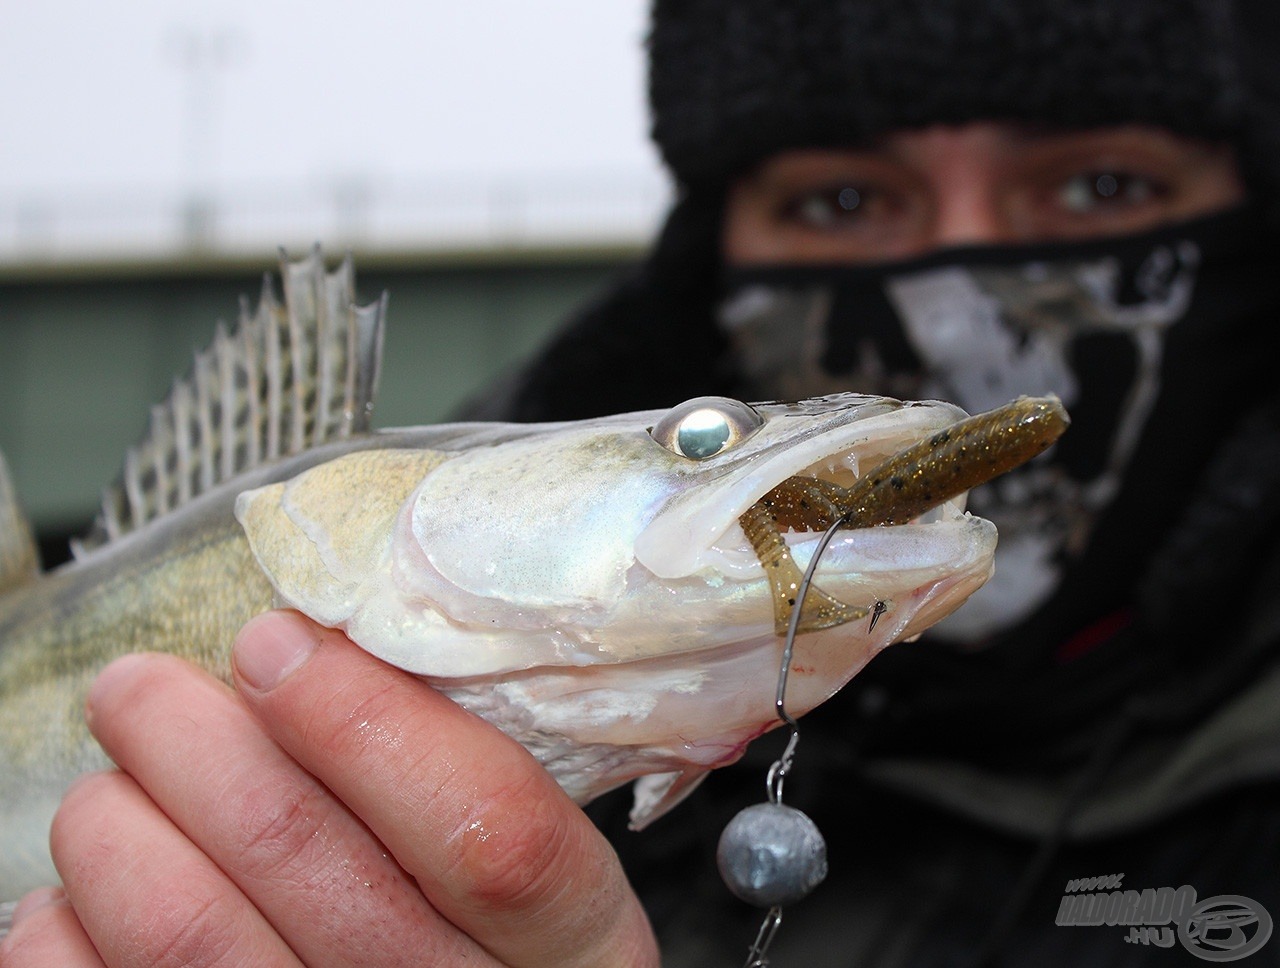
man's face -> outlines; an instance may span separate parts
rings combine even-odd
[[[728,270],[717,320],[730,341],[746,391],[757,398],[793,398],[850,389],[899,397],[949,399],[976,414],[1024,394],[1056,393],[1072,414],[1073,426],[1061,443],[1041,458],[972,493],[969,508],[999,525],[1001,567],[967,605],[930,634],[974,645],[1028,616],[1057,592],[1068,568],[1089,550],[1096,523],[1119,493],[1165,385],[1167,331],[1188,318],[1211,234],[1152,236],[1149,231],[1216,213],[1241,202],[1244,191],[1231,151],[1149,128],[1123,127],[1065,133],[1001,124],[975,124],[896,133],[865,150],[804,150],[778,154],[730,188],[723,242]],[[1201,300],[1201,319],[1183,326],[1183,343],[1203,350],[1213,303]],[[945,261],[918,259],[943,248],[953,252]],[[970,257],[962,246],[991,246]]]
[[[1044,131],[1010,124],[977,123],[956,127],[936,127],[887,135],[868,149],[806,149],[780,153],[734,183],[729,192],[723,244],[726,262],[731,265],[882,262],[908,258],[949,246],[1073,240],[1131,233],[1227,208],[1242,199],[1244,191],[1231,149],[1177,136],[1157,128],[1126,126],[1074,132]]]

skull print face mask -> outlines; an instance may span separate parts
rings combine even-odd
[[[1024,394],[1058,394],[1072,416],[1072,427],[1060,442],[1040,458],[971,493],[970,510],[995,522],[1001,535],[995,576],[958,612],[935,629],[937,636],[973,646],[1016,625],[1050,600],[1073,568],[1089,567],[1106,590],[1123,586],[1124,576],[1108,581],[1108,561],[1089,561],[1101,522],[1119,514],[1138,539],[1165,524],[1206,460],[1224,407],[1234,407],[1266,378],[1260,352],[1241,353],[1241,345],[1260,345],[1276,253],[1257,218],[1240,210],[1135,236],[1069,244],[954,249],[907,263],[866,266],[755,267],[727,270],[719,317],[750,399],[792,399],[843,390],[949,400],[976,414]]]

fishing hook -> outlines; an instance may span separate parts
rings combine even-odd
[[[874,630],[874,628],[879,619],[887,610],[887,604],[882,600],[877,600],[874,604],[868,628],[868,633]]]
[[[779,805],[782,801],[783,783],[793,761],[799,738],[799,723],[786,709],[785,696],[802,607],[813,578],[818,562],[839,528],[848,522],[842,516],[830,526],[818,543],[797,589],[796,599],[790,617],[780,665],[775,698],[776,715],[790,730],[790,736],[782,755],[770,767],[766,781],[769,802]],[[782,908],[775,905],[768,910],[743,968],[768,968],[767,951],[782,921]],[[872,617],[872,625],[885,608],[884,602],[877,602]]]

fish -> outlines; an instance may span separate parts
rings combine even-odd
[[[1002,439],[1029,440],[1027,413],[1039,407],[1066,425],[1060,403],[1042,400],[971,431],[967,451],[946,442],[968,416],[954,404],[845,393],[795,402],[746,403],[722,397],[697,398],[671,408],[555,423],[457,423],[376,430],[372,423],[388,300],[358,305],[350,257],[331,272],[318,248],[300,260],[282,259],[283,303],[267,277],[255,309],[244,299],[234,332],[223,325],[152,416],[71,562],[43,572],[0,457],[0,901],[57,879],[47,848],[48,828],[64,789],[77,774],[110,765],[83,722],[83,699],[96,673],[116,656],[145,649],[179,654],[230,683],[230,646],[241,624],[269,607],[290,607],[345,633],[371,654],[422,679],[526,746],[579,804],[635,780],[632,826],[640,829],[676,806],[710,770],[739,759],[749,742],[779,723],[773,710],[789,591],[770,577],[747,529],[779,488],[824,487],[834,503],[816,516],[767,514],[759,529],[795,569],[807,566],[822,536],[815,526],[869,503],[876,526],[846,527],[828,545],[815,572],[823,594],[847,609],[836,621],[804,623],[789,667],[788,706],[798,716],[827,700],[888,644],[913,638],[960,606],[992,573],[997,535],[992,523],[964,511],[964,489],[997,471],[995,463],[974,472]],[[891,484],[864,494],[876,467]],[[875,604],[877,622],[854,620]]]

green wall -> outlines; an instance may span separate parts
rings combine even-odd
[[[217,320],[235,321],[241,293],[258,298],[262,270],[237,267],[220,270],[134,272],[127,277],[87,274],[0,280],[0,441],[28,514],[45,537],[78,532],[95,512],[100,488],[117,476],[124,450],[141,434],[151,405],[164,397],[174,377],[187,369],[193,352],[210,341]],[[533,349],[573,309],[616,277],[625,260],[605,257],[559,262],[552,260],[427,267],[357,267],[357,286],[362,303],[390,292],[384,360],[375,424],[383,427],[440,421],[465,399]]]

